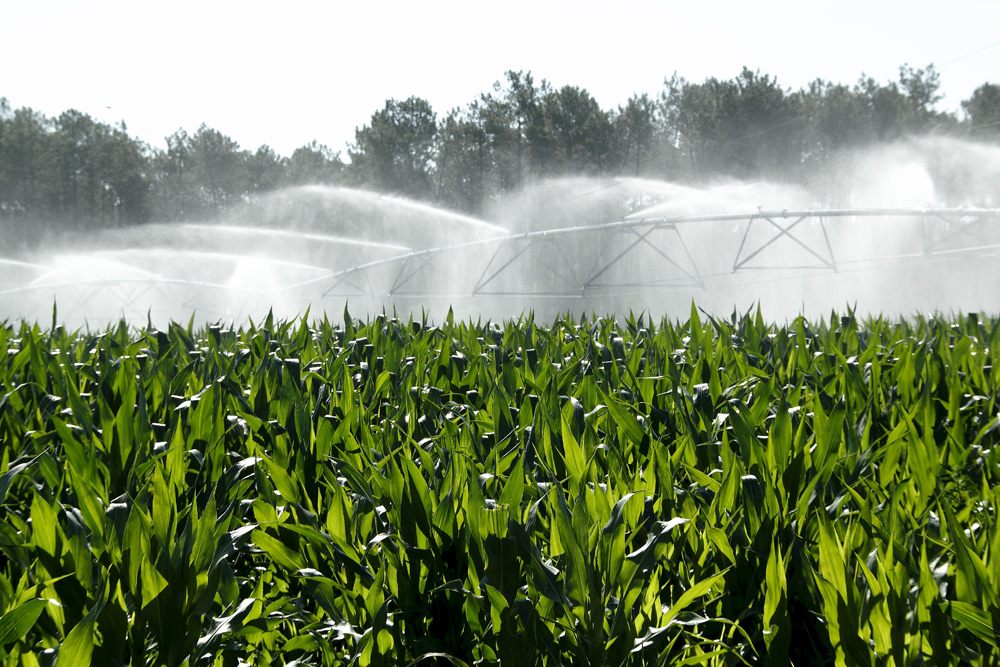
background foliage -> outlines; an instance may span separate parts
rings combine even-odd
[[[0,220],[82,228],[119,226],[147,221],[205,220],[283,186],[320,183],[368,187],[475,214],[487,213],[489,204],[540,178],[570,174],[641,176],[684,182],[723,176],[798,182],[835,162],[843,151],[876,145],[911,135],[947,133],[994,141],[1000,131],[1000,85],[985,83],[962,103],[963,118],[934,110],[940,99],[938,71],[902,66],[897,81],[881,83],[864,76],[852,86],[818,80],[798,91],[782,88],[773,77],[746,69],[728,81],[712,78],[696,84],[673,75],[658,94],[635,94],[623,106],[606,110],[581,86],[556,88],[526,72],[507,72],[504,79],[466,105],[439,116],[424,99],[389,100],[357,132],[344,160],[339,152],[314,142],[284,157],[265,145],[249,151],[219,131],[202,125],[193,134],[181,129],[166,139],[166,149],[153,148],[128,135],[125,125],[111,127],[73,109],[51,119],[29,108],[12,108],[6,99],[0,99]]]

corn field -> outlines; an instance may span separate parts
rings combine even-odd
[[[832,314],[828,320],[766,323],[758,312],[711,318],[693,307],[688,321],[563,317],[542,325],[528,315],[506,323],[414,320],[383,315],[362,321],[267,320],[235,330],[220,326],[131,329],[125,321],[99,334],[0,322],[0,655],[11,665],[728,665],[846,665],[995,664],[1000,620],[1000,533],[997,519],[1000,322],[973,315],[892,320]]]

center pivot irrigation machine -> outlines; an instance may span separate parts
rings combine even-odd
[[[494,303],[509,316],[546,300],[558,308],[597,309],[668,295],[687,299],[720,296],[766,283],[790,285],[803,276],[825,275],[827,280],[857,272],[899,277],[900,267],[943,288],[950,275],[935,268],[958,261],[973,271],[992,266],[1000,245],[1000,209],[927,209],[791,210],[666,217],[630,217],[614,222],[503,234],[493,233],[451,245],[412,247],[280,231],[290,243],[235,243],[223,233],[234,229],[220,224],[217,234],[201,237],[197,251],[142,245],[0,259],[0,319],[24,318],[46,323],[56,303],[60,320],[100,325],[124,317],[134,322],[160,318],[241,321],[273,310],[284,315],[339,309],[347,302],[359,311],[455,304],[459,307]],[[339,251],[316,254],[323,241]],[[312,261],[301,261],[307,246]]]

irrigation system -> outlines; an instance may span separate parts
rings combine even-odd
[[[685,229],[693,236],[694,228],[729,223],[743,228],[729,269],[732,274],[748,270],[826,269],[838,271],[838,254],[841,262],[886,262],[944,253],[981,251],[998,248],[996,232],[984,223],[1000,221],[1000,209],[765,210],[749,213],[625,219],[604,224],[534,231],[478,240],[456,245],[422,249],[337,270],[306,283],[289,286],[293,290],[314,282],[324,285],[323,296],[469,296],[489,295],[522,296],[552,295],[581,297],[610,290],[632,291],[636,288],[705,289],[706,266],[718,271],[718,255],[729,242],[712,235],[712,261],[697,261],[685,241]],[[919,246],[914,252],[873,256],[847,248],[833,249],[830,228],[838,222],[856,223],[889,218],[904,219],[911,232],[917,233]],[[435,260],[470,252],[487,259],[479,270],[466,276],[466,282],[443,294],[426,291],[409,292],[405,288]],[[557,288],[546,287],[544,281],[522,280],[525,273],[538,273],[540,268],[563,281]],[[370,273],[386,274],[388,266],[393,277],[388,291],[378,292]],[[635,259],[644,252],[653,254],[653,267],[644,256],[641,267],[651,273],[637,273]],[[846,239],[858,251],[859,229],[849,229]],[[512,278],[514,289],[490,289],[505,278]],[[783,240],[792,243],[794,252],[778,245]],[[607,281],[608,274],[620,274],[619,281]]]
[[[140,260],[142,248],[118,249],[108,263],[108,251],[95,251],[100,269],[76,275],[59,267],[60,259],[0,258],[0,320],[23,318],[47,322],[56,303],[60,318],[97,325],[124,317],[166,316],[177,319],[193,314],[207,320],[241,320],[279,304],[289,313],[340,308],[346,300],[374,310],[402,303],[411,308],[433,300],[472,303],[496,298],[531,306],[533,299],[571,300],[584,305],[637,294],[680,293],[690,298],[752,284],[754,274],[791,284],[803,271],[836,275],[862,266],[881,271],[900,264],[919,265],[947,255],[987,262],[1000,248],[1000,208],[791,210],[664,217],[629,217],[613,222],[492,235],[455,244],[402,250],[387,245],[381,254],[352,263],[341,256],[331,265],[299,264],[265,254],[235,255],[252,267],[221,280],[217,269],[211,277],[183,261],[181,252],[169,270],[149,270]],[[310,243],[309,234],[301,234],[301,243]]]

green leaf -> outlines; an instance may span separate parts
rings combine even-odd
[[[939,504],[946,518],[948,534],[951,538],[956,558],[956,585],[957,593],[964,601],[975,600],[978,596],[974,583],[978,581],[982,587],[989,605],[1000,606],[1000,601],[991,583],[991,579],[984,563],[975,550],[951,509],[950,505],[942,500]]]
[[[142,608],[145,609],[167,587],[168,583],[167,579],[159,572],[152,559],[141,560],[140,579],[142,594]]]
[[[24,602],[0,616],[0,653],[4,653],[0,659],[6,658],[6,647],[24,638],[34,625],[38,617],[47,604],[56,602],[46,599],[39,598]]]
[[[606,394],[602,391],[601,396],[616,425],[623,431],[630,441],[636,443],[640,443],[643,439],[645,434],[641,426],[636,418],[625,405],[616,399]]]
[[[661,622],[667,624],[680,612],[687,608],[696,599],[707,594],[718,583],[724,578],[729,568],[713,576],[703,580],[693,585],[688,589],[668,608],[665,605],[662,611],[663,615]]]
[[[771,552],[767,561],[765,581],[765,597],[763,613],[763,627],[769,631],[765,636],[765,641],[768,648],[768,656],[772,664],[787,664],[791,640],[791,623],[788,613],[788,604],[786,574],[784,560],[776,541],[772,541]]]
[[[990,615],[971,604],[960,601],[950,601],[950,606],[952,618],[979,638],[995,648],[998,646],[996,633]],[[941,603],[942,610],[948,605]]]
[[[163,467],[159,462],[155,462],[152,476],[153,486],[152,517],[152,525],[153,533],[157,539],[160,548],[167,552],[172,554],[175,546],[176,510],[176,498],[172,490],[168,485],[163,474]]]
[[[493,625],[493,633],[498,636],[502,629],[502,620],[504,616],[503,612],[507,610],[509,606],[507,601],[501,591],[489,584],[484,584],[490,603],[490,612]]]
[[[731,545],[726,535],[725,531],[717,527],[709,527],[706,531],[706,535],[719,552],[727,558],[731,564],[736,564],[736,557]]]
[[[580,605],[586,605],[588,596],[588,563],[587,544],[580,544],[574,524],[581,520],[582,515],[586,514],[586,504],[579,500],[572,513],[560,489],[556,488],[557,507],[555,511],[559,539],[568,560],[565,570],[566,574],[566,595],[573,604]]]
[[[254,605],[258,600],[251,597],[242,600],[231,615],[215,619],[208,633],[198,639],[197,645],[200,655],[207,652],[215,647],[225,634],[231,633],[238,629],[246,618],[251,612]]]
[[[105,592],[98,599],[83,619],[70,630],[59,649],[56,663],[56,667],[90,667],[94,646],[94,627],[98,616],[105,606]]]
[[[569,487],[570,493],[574,495],[578,493],[587,473],[587,461],[582,448],[573,433],[570,425],[563,414],[561,418],[562,430],[562,441],[565,465],[570,482]]]
[[[633,492],[629,492],[616,503],[612,509],[611,515],[607,522],[602,529],[602,534],[608,534],[613,533],[618,526],[622,525],[623,520],[624,506],[637,493]]]
[[[414,518],[419,528],[429,539],[433,538],[433,532],[430,527],[433,514],[433,507],[429,487],[420,470],[414,462],[407,458],[404,462],[407,480],[406,487],[409,493],[411,506],[414,512]]]
[[[10,486],[15,476],[21,472],[35,465],[45,453],[36,456],[28,461],[11,466],[7,471],[0,475],[0,506],[4,503]]]
[[[281,567],[293,572],[306,568],[306,563],[302,555],[290,549],[282,542],[259,529],[255,529],[251,535],[251,541],[270,556],[275,563]]]
[[[35,492],[31,506],[32,534],[34,543],[43,551],[51,556],[61,555],[56,553],[58,524],[56,515],[48,501],[42,498],[39,494]]]
[[[274,462],[273,460],[265,456],[261,457],[268,470],[270,478],[276,489],[287,502],[292,503],[300,503],[298,490],[292,479],[283,467]]]
[[[520,516],[520,508],[524,492],[524,471],[523,466],[524,456],[519,456],[516,463],[509,472],[507,481],[504,487],[498,502],[502,505],[505,504],[509,506],[514,516]]]
[[[656,522],[655,528],[650,530],[646,543],[635,551],[626,555],[627,563],[625,572],[629,580],[624,588],[629,589],[637,579],[647,579],[657,561],[657,547],[668,539],[675,528],[690,523],[690,518],[676,517],[664,522]]]
[[[788,402],[781,398],[777,411],[770,427],[768,445],[768,459],[769,465],[776,478],[784,471],[790,458],[792,443],[792,424],[788,409]]]
[[[194,542],[190,556],[190,567],[196,574],[201,574],[208,570],[216,550],[215,527],[217,516],[215,497],[213,494],[209,499],[208,504],[194,527]]]
[[[437,660],[445,660],[457,667],[468,667],[467,663],[456,657],[446,653],[436,652],[428,652],[419,656],[407,665],[407,667],[413,667],[421,663],[426,660],[434,660],[435,662],[430,664],[437,664]]]

